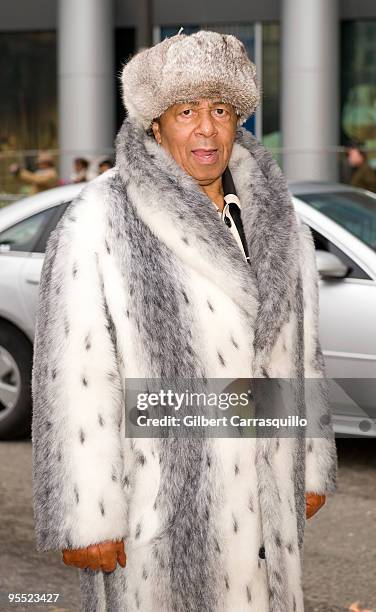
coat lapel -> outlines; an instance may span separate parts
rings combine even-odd
[[[225,224],[220,223],[215,207],[193,178],[188,175],[166,151],[127,118],[118,134],[116,144],[118,170],[137,213],[150,228],[178,257],[186,265],[198,271],[220,287],[236,303],[247,312],[255,332],[255,349],[263,359],[273,344],[288,309],[297,270],[297,221],[286,182],[277,164],[265,147],[243,128],[238,129],[229,165],[242,207],[242,218],[252,264],[246,262],[237,244]]]
[[[256,277],[259,294],[260,305],[255,328],[254,351],[264,358],[274,345],[279,331],[293,304],[298,268],[298,224],[290,193],[283,173],[269,151],[246,129],[239,128],[229,165],[242,207],[242,219],[250,256],[250,262]]]
[[[254,275],[225,224],[219,222],[218,214],[212,202],[198,186],[197,182],[185,172],[165,150],[130,121],[126,119],[117,137],[117,166],[126,188],[127,193],[137,213],[159,239],[169,247],[187,268],[192,268],[218,285],[229,297],[250,315],[254,317],[258,301],[257,288]]]

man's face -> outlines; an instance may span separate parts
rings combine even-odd
[[[99,174],[101,174],[107,171],[111,166],[109,164],[105,163],[100,163],[98,167]]]
[[[358,167],[363,163],[364,159],[362,153],[357,148],[353,147],[354,148],[349,148],[347,152],[348,162],[351,167]]]
[[[195,102],[175,104],[167,109],[161,116],[158,121],[153,122],[152,127],[157,142],[163,146],[183,169],[203,186],[211,184],[222,175],[228,163],[232,150],[236,132],[237,116],[234,107],[230,104],[207,99],[203,99]]]
[[[37,167],[42,170],[43,169],[47,169],[52,167],[52,165],[48,162],[47,162],[42,159],[43,160],[37,160]]]

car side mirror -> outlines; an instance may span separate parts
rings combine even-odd
[[[349,272],[349,268],[344,264],[338,256],[332,253],[326,251],[320,250],[316,250],[316,262],[317,268],[321,278],[326,279],[345,278]]]

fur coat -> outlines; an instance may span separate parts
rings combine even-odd
[[[242,207],[242,218],[251,260],[250,266],[210,200],[166,151],[127,118],[117,137],[117,166],[88,184],[68,208],[48,241],[41,279],[32,372],[34,509],[38,552],[82,547],[109,539],[125,539],[127,566],[110,573],[79,569],[83,611],[102,612],[302,612],[304,608],[301,581],[306,491],[328,494],[336,490],[337,458],[322,354],[318,334],[318,284],[313,241],[309,228],[297,220],[284,176],[268,150],[243,127],[239,126],[229,165]],[[310,436],[177,439],[137,438],[124,435],[126,380],[177,377],[193,379],[292,379],[291,413],[306,417],[313,426]]]

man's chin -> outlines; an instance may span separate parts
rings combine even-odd
[[[217,166],[209,168],[196,168],[192,169],[191,176],[202,186],[209,185],[219,178],[223,173],[222,167]]]

